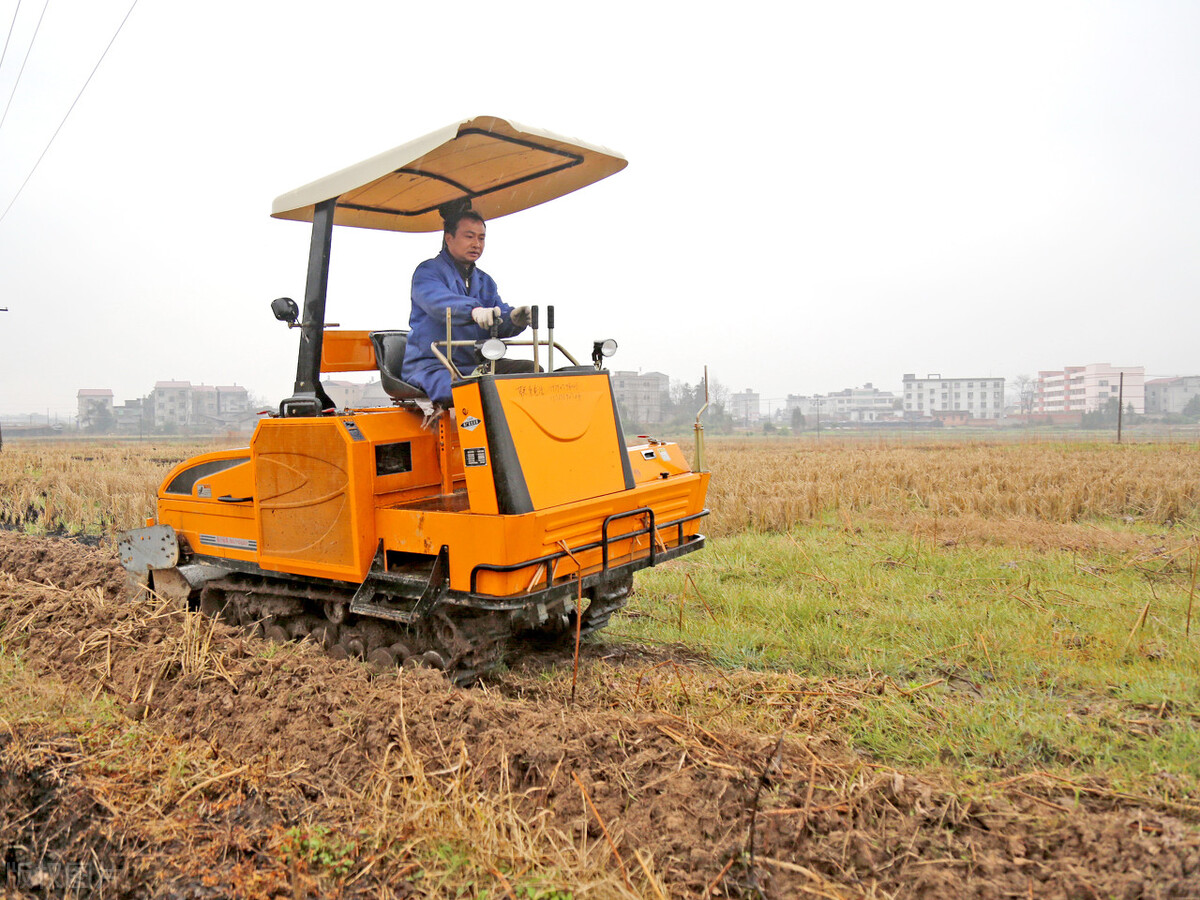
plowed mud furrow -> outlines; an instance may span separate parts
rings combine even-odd
[[[123,595],[123,574],[111,552],[0,533],[0,641],[20,645],[29,665],[80,690],[106,692],[131,714],[176,739],[203,740],[234,767],[271,760],[293,791],[276,782],[272,791],[368,821],[389,814],[402,829],[406,812],[402,786],[412,783],[414,760],[429,779],[509,806],[558,842],[606,842],[600,823],[636,875],[635,850],[649,862],[672,896],[725,896],[928,897],[1103,896],[1200,897],[1200,841],[1187,808],[1153,808],[1097,796],[1070,805],[1036,780],[973,791],[969,800],[954,785],[869,764],[824,730],[813,700],[796,698],[793,729],[780,742],[778,734],[726,728],[617,699],[637,697],[645,674],[668,658],[646,659],[635,650],[590,646],[584,658],[575,704],[570,703],[569,657],[547,652],[543,666],[559,673],[512,671],[474,689],[453,688],[439,673],[417,669],[378,675],[361,663],[331,660],[306,643],[269,647],[217,622],[198,633],[183,612]],[[382,866],[362,876],[347,893],[376,891],[394,875]],[[252,858],[232,841],[224,865]],[[735,684],[742,675],[712,673],[712,679]],[[754,868],[748,866],[752,821]],[[211,802],[217,787],[199,793]]]

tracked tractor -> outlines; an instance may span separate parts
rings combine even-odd
[[[407,330],[348,331],[326,326],[326,290],[334,225],[409,232],[439,232],[444,204],[465,201],[488,220],[540,204],[611,175],[627,165],[616,153],[491,117],[480,117],[453,125],[279,197],[271,215],[313,223],[303,308],[285,297],[271,304],[276,316],[300,332],[294,393],[258,423],[248,447],[207,453],[177,465],[159,486],[156,517],[120,538],[121,559],[133,578],[157,592],[275,640],[311,638],[336,656],[365,658],[384,668],[411,661],[438,666],[462,683],[495,665],[526,637],[594,632],[628,601],[635,572],[701,548],[708,473],[692,470],[677,444],[652,439],[627,447],[605,362],[616,344],[598,340],[581,361],[554,340],[552,307],[540,333],[536,306],[529,337],[479,342],[477,369],[459,372],[452,352],[463,344],[451,328],[431,347],[451,371],[454,410],[429,422],[429,399],[401,378]],[[376,372],[391,404],[364,409],[335,409],[320,384],[322,373]],[[532,372],[497,375],[493,361],[520,353],[532,355]]]

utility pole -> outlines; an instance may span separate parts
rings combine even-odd
[[[1118,416],[1117,443],[1121,443],[1122,431],[1123,401],[1123,384],[1124,374],[1122,370],[1119,374]]]
[[[3,444],[2,427],[0,427],[0,450],[2,450]],[[4,308],[0,308],[0,312],[7,312],[9,308],[5,307]]]

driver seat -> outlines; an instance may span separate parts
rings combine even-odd
[[[408,332],[402,330],[372,331],[370,336],[383,389],[392,399],[400,402],[427,399],[423,391],[403,381],[399,376],[402,369],[407,342]]]

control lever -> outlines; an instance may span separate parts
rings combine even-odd
[[[553,355],[554,353],[554,305],[548,305],[547,310],[547,320],[548,336],[547,357],[548,355],[547,369],[550,373],[554,371]]]
[[[532,337],[534,373],[538,371],[538,359],[539,355],[538,348],[538,329],[539,307],[535,305],[530,310]]]
[[[493,317],[489,330],[490,339],[498,339],[499,325],[502,315],[499,317]],[[496,370],[496,360],[489,360],[488,370],[490,374],[494,375]]]

